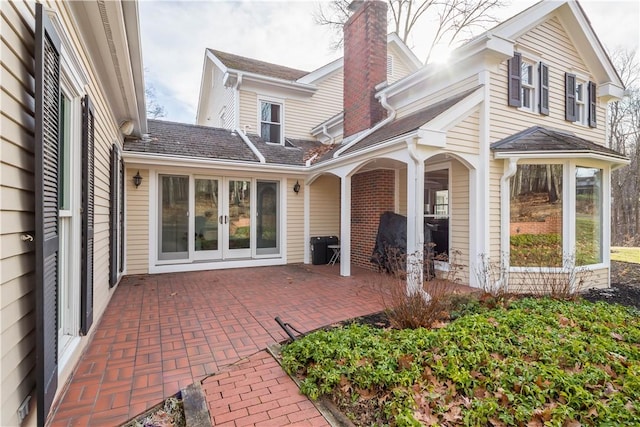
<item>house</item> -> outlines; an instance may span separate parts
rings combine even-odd
[[[0,426],[44,425],[52,403],[74,369],[114,291],[124,271],[124,254],[121,248],[124,241],[123,195],[131,183],[123,177],[122,151],[125,134],[134,137],[147,133],[137,3],[114,1],[52,2],[14,1],[0,3],[2,14],[1,129],[2,191],[1,224],[1,347]]]
[[[378,1],[354,2],[353,14],[345,27],[345,57],[309,73],[214,50],[206,50],[196,125],[145,120],[144,89],[136,2],[82,2],[2,2],[2,195],[1,314],[2,372],[0,425],[44,424],[53,401],[86,346],[122,275],[311,262],[310,239],[315,236],[340,236],[340,275],[349,276],[353,265],[369,268],[381,214],[391,212],[405,216],[408,285],[419,285],[427,242],[441,257],[435,267],[442,272],[461,264],[460,278],[475,287],[499,286],[520,290],[531,273],[609,287],[610,171],[627,163],[627,158],[605,146],[607,103],[623,97],[623,84],[577,1],[542,1],[456,49],[449,64],[421,66],[402,42],[386,30],[386,5]],[[493,262],[499,263],[499,276],[484,274]]]
[[[310,73],[210,49],[205,54],[196,125],[149,121],[149,138],[125,144],[126,177],[139,172],[144,179],[140,187],[127,193],[127,273],[149,273],[311,262],[310,239],[315,236],[339,236],[341,248],[340,274],[349,276],[351,265],[374,269],[371,259],[381,214],[388,211],[406,216],[408,266],[420,279],[426,241],[438,255],[437,270],[461,266],[458,277],[476,287],[505,287],[516,291],[528,274],[555,275],[601,287],[609,286],[610,171],[628,163],[622,155],[605,147],[606,104],[623,96],[623,84],[577,1],[542,1],[456,49],[449,64],[420,66],[396,35],[387,35],[385,2],[353,2],[355,10],[345,28],[345,56]],[[503,273],[495,277],[486,273],[492,269]]]

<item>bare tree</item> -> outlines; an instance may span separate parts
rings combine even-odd
[[[435,30],[427,52],[425,63],[428,62],[436,45],[445,45],[451,48],[466,38],[470,38],[475,30],[484,28],[498,21],[490,12],[505,5],[504,0],[387,0],[389,5],[388,12],[391,29],[397,33],[404,42],[408,44],[409,38],[419,23],[428,22]],[[336,32],[336,40],[332,47],[336,49],[342,46],[342,27],[350,15],[348,7],[352,0],[334,0],[327,4],[320,5],[315,15],[315,20],[318,24],[330,26]]]
[[[629,166],[614,171],[612,175],[612,245],[640,245],[640,75],[640,65],[635,51],[627,51],[618,49],[610,55],[626,88],[625,97],[621,100],[610,104],[608,108],[608,141],[610,147],[626,155],[631,161]]]
[[[153,119],[162,117],[166,116],[166,111],[163,105],[159,104],[157,100],[156,91],[154,86],[150,83],[146,84],[145,91],[145,97],[147,109],[147,117]]]

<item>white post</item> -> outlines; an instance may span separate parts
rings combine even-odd
[[[416,159],[408,162],[407,175],[407,271],[407,293],[412,294],[422,290],[423,279],[424,252],[423,248],[424,242],[424,162]]]
[[[346,277],[350,276],[350,267],[351,263],[350,259],[351,249],[351,178],[349,175],[341,176],[341,215],[340,242],[341,246],[340,263],[340,275]]]

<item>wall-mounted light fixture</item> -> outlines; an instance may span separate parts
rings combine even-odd
[[[138,170],[135,176],[133,176],[133,182],[135,187],[138,188],[140,185],[143,179],[139,172]]]
[[[299,180],[297,180],[293,187],[293,191],[297,194],[299,193],[301,187],[298,181]]]

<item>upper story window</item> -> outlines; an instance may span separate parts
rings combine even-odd
[[[596,127],[597,123],[596,84],[593,82],[578,78],[575,74],[565,73],[565,120],[591,127]]]
[[[512,58],[508,61],[508,105],[523,109],[524,110],[547,115],[549,114],[549,71],[547,65],[539,61],[527,58],[523,58],[521,53],[516,52]]]
[[[282,134],[282,105],[280,104],[266,101],[260,101],[260,127],[261,137],[267,142],[281,144],[283,139]]]

